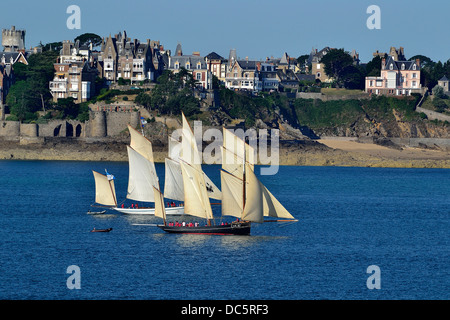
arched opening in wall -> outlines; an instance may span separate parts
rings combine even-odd
[[[70,123],[66,123],[66,137],[73,137],[73,127]]]
[[[60,135],[61,125],[59,125],[54,129],[53,134],[54,137],[58,137]]]
[[[82,129],[81,124],[79,124],[76,126],[75,133],[76,137],[80,137],[81,135]]]

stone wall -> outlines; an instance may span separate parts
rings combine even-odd
[[[435,120],[446,121],[450,122],[450,116],[437,112],[430,110],[417,106],[416,108],[416,112],[422,113],[422,112],[428,116],[426,117],[430,120]]]
[[[11,138],[26,137],[30,138],[43,137],[72,137],[76,138],[103,137],[113,137],[118,135],[126,129],[128,124],[134,127],[138,127],[140,122],[140,112],[102,112],[91,112],[90,116],[90,120],[84,123],[76,120],[52,120],[45,123],[38,124],[34,123],[28,124],[24,124],[17,121],[0,121],[0,137],[7,137]]]

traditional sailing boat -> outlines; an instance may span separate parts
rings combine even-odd
[[[140,133],[128,124],[131,140],[130,144],[127,148],[129,163],[129,174],[127,194],[126,198],[142,202],[155,202],[153,187],[157,188],[159,191],[159,180],[156,171],[153,156],[153,152],[152,143]],[[155,207],[139,207],[131,208],[117,207],[117,206],[113,209],[119,212],[127,214],[138,214],[155,215]],[[165,211],[169,215],[179,215],[184,213],[184,206],[168,206]]]
[[[214,225],[212,211],[206,189],[207,184],[200,168],[199,162],[187,162],[193,159],[199,160],[199,154],[195,144],[189,143],[189,136],[193,135],[190,127],[183,125],[183,141],[188,137],[182,147],[182,158],[180,162],[184,189],[185,214],[207,219],[207,224],[203,226],[183,226],[171,224],[167,225],[165,218],[165,213],[163,209],[159,210],[157,216],[162,217],[164,221],[164,225],[157,225],[161,229],[170,233],[212,234],[229,235],[249,235],[251,228],[251,222],[262,223],[265,216],[289,219],[283,221],[297,221],[268,190],[258,179],[254,173],[255,155],[254,149],[227,129],[223,128],[222,167],[221,173],[222,195],[222,216],[237,216],[238,220],[228,224]]]

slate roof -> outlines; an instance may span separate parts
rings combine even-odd
[[[416,67],[420,67],[418,66],[417,66],[415,61],[395,61],[392,56],[389,56],[386,62],[385,66],[386,70],[390,70],[391,63],[392,65],[392,70],[402,70],[402,65],[404,65],[404,70],[413,70],[413,66],[416,65]]]

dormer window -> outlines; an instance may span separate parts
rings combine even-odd
[[[390,70],[393,70],[393,64],[391,63],[389,67]]]
[[[179,69],[179,64],[177,61],[175,64],[175,69]]]
[[[186,69],[190,69],[190,63],[186,63]]]
[[[197,65],[197,69],[201,69],[201,64],[200,61]],[[216,67],[215,64],[214,67]]]
[[[416,70],[417,67],[416,64],[413,64],[413,70]]]
[[[406,64],[402,63],[401,68],[401,70],[405,70],[405,65]]]

